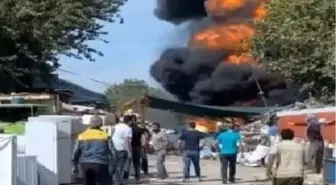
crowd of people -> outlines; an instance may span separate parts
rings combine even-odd
[[[102,122],[101,118],[97,116],[92,117],[89,128],[79,135],[75,147],[72,160],[73,162],[73,172],[76,176],[81,171],[84,183],[84,185],[125,185],[130,176],[131,166],[134,172],[134,177],[137,183],[141,183],[141,177],[149,175],[147,153],[149,142],[151,140],[156,158],[156,178],[165,179],[169,177],[165,164],[165,159],[169,142],[167,133],[161,129],[159,123],[154,123],[150,131],[137,121],[136,115],[125,115],[115,126],[111,137],[105,131],[101,130]],[[269,124],[266,133],[271,137],[280,136],[280,141],[271,147],[271,151],[268,157],[268,161],[266,165],[266,175],[273,180],[273,185],[303,185],[304,168],[307,161],[309,169],[316,173],[320,173],[322,165],[322,159],[324,146],[320,127],[316,115],[307,115],[307,128],[306,132],[307,138],[310,142],[307,154],[303,143],[295,140],[294,132],[290,129],[284,129],[279,132],[276,124]],[[222,126],[214,137],[220,158],[220,165],[222,184],[235,183],[236,166],[241,138],[239,131],[234,124],[227,124],[226,126]],[[194,122],[189,122],[186,129],[181,132],[178,143],[179,148],[181,152],[183,163],[183,182],[189,181],[191,164],[193,164],[196,176],[199,181],[202,181],[200,161],[200,143],[207,135],[195,129],[196,125]]]

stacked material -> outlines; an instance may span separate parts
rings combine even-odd
[[[270,149],[271,143],[271,139],[264,133],[267,133],[265,126],[263,123],[264,120],[258,120],[246,125],[244,125],[241,129],[242,143],[241,152],[238,156],[237,161],[247,166],[258,166],[262,165],[264,159],[266,159]]]
[[[259,120],[252,123],[244,125],[241,129],[240,134],[241,132],[242,144],[245,152],[253,151],[257,146],[260,142],[261,136],[261,130],[264,125],[261,120]]]

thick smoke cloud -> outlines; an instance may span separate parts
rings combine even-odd
[[[187,20],[195,19],[204,17],[207,15],[205,10],[204,7],[204,0],[157,0],[157,6],[155,10],[154,9],[154,13],[159,19],[167,21],[174,23],[180,23]]]
[[[177,48],[169,48],[163,52],[158,60],[151,66],[150,73],[154,79],[162,85],[166,90],[174,95],[182,101],[189,101],[200,104],[215,105],[222,105],[243,104],[255,100],[256,105],[263,105],[260,95],[260,86],[268,105],[275,104],[283,105],[291,103],[301,98],[297,87],[289,84],[280,76],[275,74],[270,74],[261,68],[253,68],[247,65],[235,65],[224,61],[229,54],[228,51],[212,51],[207,49]],[[199,21],[200,25],[205,22],[209,23],[209,17],[207,19],[203,0],[157,0],[158,4],[155,14],[159,19],[165,20],[174,23],[178,23],[197,18],[204,17],[204,21]],[[215,24],[213,20],[210,23]]]

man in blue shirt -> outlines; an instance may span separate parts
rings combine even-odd
[[[179,143],[181,144],[182,149],[183,168],[183,182],[186,182],[190,177],[190,169],[191,161],[193,164],[195,169],[195,173],[199,181],[201,181],[200,166],[200,140],[204,138],[205,134],[195,130],[196,125],[195,122],[190,122],[188,125],[188,129],[182,131],[181,135],[179,139]]]
[[[234,130],[234,125],[230,123],[228,131],[220,133],[218,137],[217,136],[217,141],[219,148],[220,153],[221,171],[221,175],[223,184],[227,184],[227,168],[229,168],[229,181],[234,183],[235,179],[236,167],[236,161],[238,150],[238,143],[240,140],[240,136],[238,132]]]

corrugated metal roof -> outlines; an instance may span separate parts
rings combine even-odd
[[[103,94],[101,93],[95,92],[84,87],[64,79],[60,78],[56,78],[47,83],[45,83],[41,81],[37,81],[34,83],[34,87],[37,88],[49,89],[53,89],[56,91],[66,91],[73,92],[70,99],[70,102],[93,102],[108,103],[107,97]]]
[[[280,107],[236,107],[224,106],[226,107],[214,106],[200,105],[189,103],[167,100],[151,96],[146,96],[148,100],[148,106],[152,108],[167,110],[172,110],[170,111],[178,112],[195,116],[204,117],[216,117],[220,118],[225,117],[241,117],[261,115]]]

